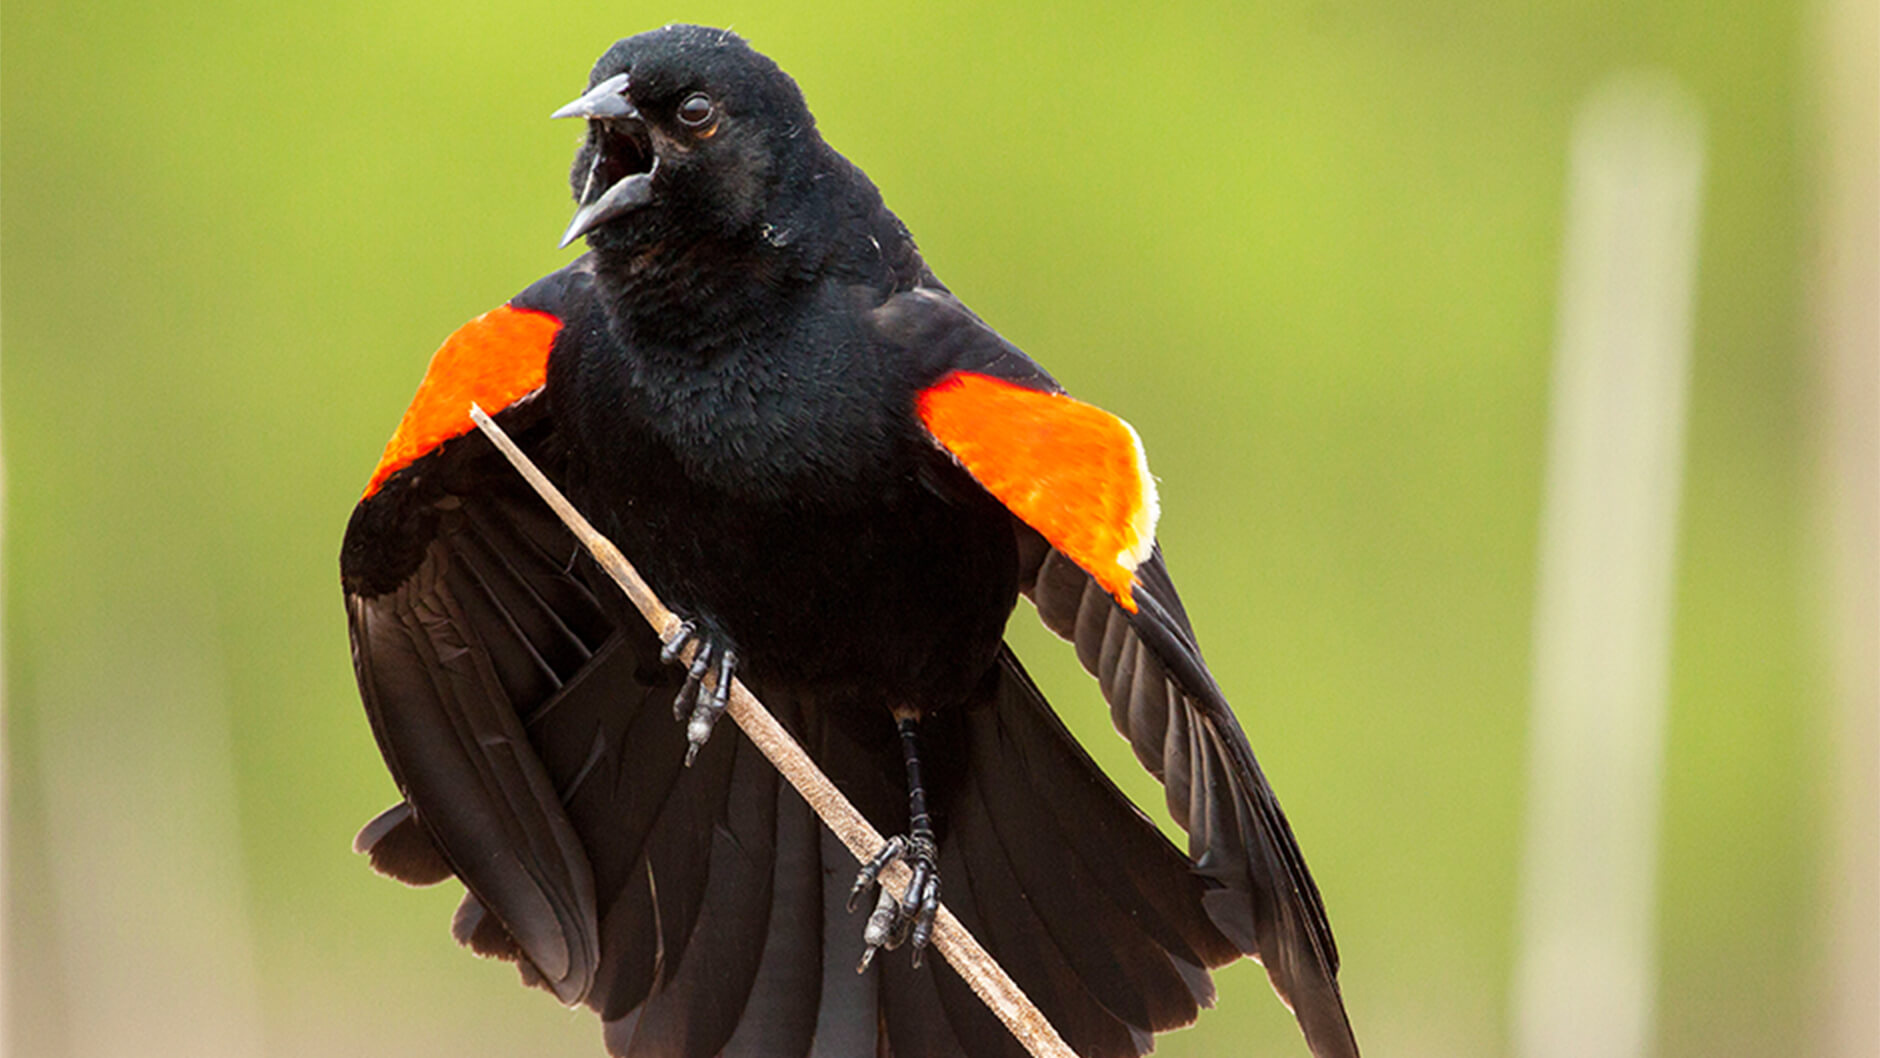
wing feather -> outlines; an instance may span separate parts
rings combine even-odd
[[[1189,854],[1197,873],[1220,884],[1202,897],[1212,920],[1242,951],[1262,961],[1276,990],[1294,1010],[1316,1055],[1345,1056],[1358,1054],[1337,984],[1338,955],[1317,887],[1307,869],[1291,829],[1227,701],[1206,669],[1158,548],[1138,572],[1136,613],[1127,612],[1077,564],[1056,551],[1049,552],[1031,580],[1030,595],[1045,626],[1072,642],[1082,665],[1098,679],[1116,726],[1146,768],[1164,782],[1167,807],[1177,823],[1190,834]]]
[[[1188,835],[1193,871],[1210,883],[1201,899],[1213,923],[1240,951],[1262,961],[1277,992],[1294,1010],[1311,1047],[1322,1058],[1358,1055],[1337,984],[1338,955],[1320,897],[1290,827],[1223,693],[1207,669],[1183,605],[1148,533],[1133,537],[1117,511],[1153,525],[1153,490],[1132,431],[1092,431],[1116,450],[1087,457],[1064,448],[1066,458],[1091,458],[1090,467],[1135,464],[1139,473],[1091,472],[1061,499],[1030,493],[1063,470],[1036,452],[999,452],[999,443],[1038,444],[1033,432],[1005,430],[1004,419],[1050,405],[995,387],[963,391],[955,383],[962,373],[985,376],[1041,394],[1061,394],[1056,382],[943,290],[921,287],[890,298],[875,314],[878,333],[915,365],[916,415],[951,456],[1012,511],[1025,562],[1020,579],[1046,627],[1072,643],[1082,666],[1097,678],[1115,725],[1143,766],[1164,783],[1167,809]],[[1122,555],[1123,581],[1104,555],[1076,543],[1055,519],[1109,517],[1108,537],[1135,542],[1146,551]],[[1094,502],[1088,491],[1108,490],[1120,483],[1121,502]],[[950,420],[939,400],[954,402]],[[1144,502],[1128,501],[1135,488]]]

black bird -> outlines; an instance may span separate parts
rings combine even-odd
[[[588,91],[555,115],[587,122],[571,176],[578,208],[564,242],[585,236],[590,252],[454,334],[440,350],[351,519],[340,556],[358,681],[377,741],[405,799],[364,829],[358,843],[381,871],[416,885],[458,876],[467,890],[453,932],[476,951],[517,962],[526,981],[598,1011],[617,1056],[991,1056],[1023,1053],[942,959],[920,960],[940,894],[1085,1058],[1140,1054],[1214,1000],[1209,970],[1246,955],[1260,960],[1318,1056],[1355,1056],[1326,915],[1288,824],[1201,652],[1153,538],[1156,498],[1136,434],[1120,419],[1076,401],[941,285],[867,177],[823,141],[794,81],[729,31],[675,25],[615,43],[592,69]],[[1001,638],[1021,593],[1097,677],[1113,717],[1191,840],[1185,856],[1118,792],[1072,739]],[[873,883],[738,731],[712,733],[733,672],[744,678],[914,869],[908,896],[881,895],[866,920],[848,909]],[[472,398],[490,410],[689,623],[661,644],[466,418]],[[869,958],[905,942],[913,957]]]

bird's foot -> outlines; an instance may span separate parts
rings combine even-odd
[[[695,622],[688,620],[676,627],[663,643],[661,659],[668,664],[683,664],[687,647],[695,647],[688,665],[686,680],[675,696],[673,706],[675,720],[687,719],[686,734],[688,745],[685,763],[689,767],[710,737],[717,722],[726,709],[737,663],[736,652],[721,638],[701,630]]]
[[[895,949],[905,942],[911,945],[912,965],[918,968],[930,939],[939,903],[939,881],[936,844],[930,830],[918,827],[910,835],[892,837],[858,872],[847,903],[852,914],[869,888],[878,884],[879,874],[897,859],[906,861],[912,873],[905,895],[898,900],[885,886],[881,887],[875,908],[864,927],[865,950],[856,971],[864,972],[880,948]]]

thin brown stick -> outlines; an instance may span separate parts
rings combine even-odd
[[[752,742],[771,761],[857,859],[858,864],[869,860],[886,842],[740,680],[733,680],[727,711]],[[931,943],[1035,1058],[1077,1058],[1055,1029],[983,947],[945,906],[939,907]],[[681,619],[667,609],[612,542],[598,532],[481,408],[473,404],[469,412],[476,424],[548,504],[651,625],[663,641],[675,631]],[[911,877],[907,866],[897,861],[881,874],[881,884],[904,891]]]

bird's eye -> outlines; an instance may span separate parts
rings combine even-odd
[[[710,98],[705,93],[694,93],[686,98],[680,105],[677,111],[678,120],[687,127],[694,130],[702,129],[711,123],[714,117],[714,107]]]

